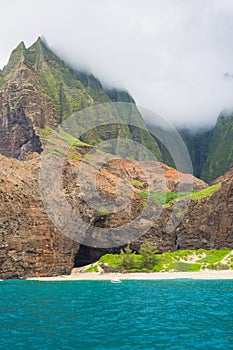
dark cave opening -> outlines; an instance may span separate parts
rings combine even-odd
[[[84,245],[80,245],[80,248],[74,259],[74,268],[79,267],[85,266],[86,265],[91,264],[99,260],[101,256],[105,255],[106,254],[117,254],[119,253],[121,248],[120,247],[114,248],[97,248],[91,247]]]

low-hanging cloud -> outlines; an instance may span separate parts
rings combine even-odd
[[[0,30],[2,34],[1,43],[1,56],[0,65],[4,66],[12,49],[22,40],[29,46],[41,35],[45,36],[50,47],[73,66],[93,72],[107,86],[114,86],[127,89],[134,97],[137,103],[160,113],[176,125],[196,127],[214,124],[219,113],[223,110],[233,110],[233,2],[229,0],[146,0],[56,0],[42,0],[38,1],[24,0],[9,0],[1,5],[1,15]]]

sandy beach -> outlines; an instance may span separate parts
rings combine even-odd
[[[69,275],[64,275],[53,277],[38,277],[28,278],[28,280],[49,281],[59,281],[92,280],[111,280],[115,278],[118,278],[122,280],[139,280],[137,279],[145,280],[143,279],[150,280],[175,279],[204,279],[208,280],[215,279],[233,279],[233,270],[215,271],[188,272],[169,272],[147,273],[107,273],[89,272],[91,273],[76,272],[75,270]]]

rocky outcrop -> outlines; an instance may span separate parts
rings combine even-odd
[[[233,167],[223,182],[221,188],[212,195],[212,196],[204,198],[198,201],[191,201],[189,208],[182,223],[178,226],[175,232],[178,238],[180,246],[183,249],[203,248],[210,249],[219,249],[223,247],[227,247],[233,249]]]
[[[146,234],[135,241],[131,243],[131,247],[135,252],[139,252],[141,246],[146,239],[153,245],[157,246],[158,252],[175,251],[179,249],[219,249],[226,247],[233,249],[233,167],[227,174],[219,179],[222,184],[220,189],[211,195],[198,200],[190,200],[188,204],[185,199],[177,202],[173,202],[169,207],[165,207],[157,220],[154,223],[151,217],[153,224]],[[82,246],[76,258],[78,266],[85,263],[91,263],[98,260],[103,254],[110,253],[119,253],[120,249],[110,250],[98,249]]]
[[[56,111],[50,99],[44,94],[37,76],[35,72],[29,64],[24,60],[15,71],[14,69],[7,77],[7,81],[2,89],[0,87],[0,135],[1,139],[0,144],[0,154],[19,159],[23,159],[29,152],[36,152],[40,153],[42,150],[42,139],[40,136],[40,130],[46,127],[54,127],[57,125],[56,118],[57,118]]]
[[[81,140],[95,146],[99,142],[117,138],[119,136],[142,143],[160,160],[160,154],[157,144],[147,130],[145,123],[137,109],[133,99],[124,91],[105,91],[100,82],[92,75],[75,71],[51,51],[39,37],[36,42],[27,49],[22,41],[12,53],[8,63],[0,73],[0,133],[1,139],[0,154],[19,159],[23,159],[29,152],[41,152],[43,148],[43,143],[47,138],[50,131],[72,115],[76,115]],[[115,102],[124,102],[129,103],[129,107],[124,109],[124,113],[113,106]],[[86,116],[77,113],[91,106],[93,107]],[[95,122],[100,119],[108,126],[95,127]],[[127,118],[129,125],[132,117],[138,127],[127,126]],[[85,129],[90,124],[90,130]],[[100,105],[96,108],[92,106]]]
[[[36,152],[23,162],[1,156],[0,161],[0,200],[1,213],[0,220],[0,278],[6,278],[68,274],[72,268],[96,259],[106,252],[119,252],[119,247],[107,249],[98,249],[86,247],[84,239],[80,250],[80,244],[67,237],[54,225],[44,207],[42,198],[38,183],[41,158]],[[81,146],[72,158],[70,154],[65,161],[63,171],[63,183],[66,199],[78,216],[95,227],[121,227],[139,216],[144,207],[145,199],[137,194],[139,190],[138,185],[148,188],[143,175],[143,164],[131,161],[121,160],[110,161],[99,168],[89,159],[82,155]],[[95,194],[90,197],[93,207],[88,204],[80,186],[79,174],[80,166],[85,162],[85,186],[92,182],[92,172],[97,173],[96,184],[99,193],[104,200],[114,200],[121,195],[119,199],[121,204],[126,200],[129,201],[125,208],[114,213],[102,211]],[[153,218],[161,208],[153,202],[147,215],[147,220],[151,228],[149,235],[162,251],[173,249],[175,239],[173,234],[163,234],[159,223],[153,224]],[[92,240],[93,231],[87,231],[87,238]],[[155,164],[152,164],[151,173],[155,173]],[[168,184],[172,183],[169,169]],[[177,172],[173,181],[177,181]],[[124,189],[119,193],[119,186]],[[79,157],[82,161],[75,159]],[[207,186],[203,182],[203,187]]]
[[[78,243],[63,235],[53,223],[44,208],[38,185],[38,177],[40,162],[40,155],[35,155],[30,159],[22,162],[4,157],[0,157],[0,205],[1,209],[0,226],[1,243],[0,248],[0,278],[6,278],[68,274],[73,267],[94,261],[107,252],[119,252],[119,247],[107,249],[94,248],[85,246],[85,241],[81,248]],[[191,200],[188,206],[183,220],[169,233],[167,229],[168,220],[173,216],[174,223],[184,209],[184,201],[180,200],[174,209],[174,203],[168,207],[164,207],[158,219],[153,219],[156,215],[157,205],[152,206],[150,213],[151,227],[146,234],[132,243],[132,248],[137,252],[144,239],[148,239],[152,244],[157,246],[160,252],[179,249],[220,248],[226,246],[233,249],[233,220],[232,215],[233,209],[232,172],[229,172],[220,189],[211,196],[203,198],[198,201]],[[136,177],[143,180],[142,174],[139,178],[140,168],[135,162],[124,161],[124,168],[128,177],[119,177],[123,175],[120,169],[123,164],[120,160],[118,166],[111,164],[108,170],[105,166],[99,170],[97,184],[100,193],[106,200],[116,198],[118,185],[122,181],[131,191],[131,201],[125,210],[115,214],[105,213],[89,207],[79,190],[77,177],[80,161],[72,159],[67,159],[64,170],[64,189],[68,201],[74,209],[77,215],[82,216],[84,220],[98,227],[117,227],[128,222],[139,215],[143,209],[143,198],[137,195],[138,189],[132,183]],[[91,181],[91,169],[94,164],[88,164],[86,178],[87,182]]]
[[[74,257],[79,249],[79,244],[74,242],[63,235],[53,224],[45,211],[39,194],[38,183],[39,160],[38,156],[26,162],[22,162],[4,157],[0,157],[0,244],[0,278],[23,278],[33,276],[45,276],[63,274],[69,274],[73,266]]]
[[[190,200],[188,207],[185,199],[172,204],[164,210],[160,218],[147,234],[139,240],[132,243],[132,247],[135,251],[139,250],[143,240],[148,239],[150,243],[156,245],[160,252],[171,251],[179,249],[219,249],[225,247],[233,249],[233,167],[225,176],[220,178],[222,182],[221,188],[211,195],[197,200]],[[171,217],[173,222],[179,224],[169,231],[170,233],[167,232],[168,224]],[[179,217],[185,214],[181,221]]]
[[[28,153],[32,152],[36,152],[41,153],[42,149],[42,145],[39,137],[36,133],[32,123],[30,119],[26,116],[24,111],[22,107],[18,106],[14,111],[8,109],[9,105],[4,107],[8,110],[2,117],[0,121],[0,154],[11,157],[19,159],[23,159]],[[3,112],[3,108],[0,108]]]
[[[145,238],[158,247],[159,252],[179,249],[214,248],[233,247],[233,201],[232,170],[219,180],[222,184],[221,188],[210,196],[195,200],[183,199],[163,207],[146,195],[148,190],[154,195],[160,193],[197,191],[206,188],[207,184],[191,175],[181,173],[162,163],[149,160],[139,161],[123,159],[115,159],[107,153],[109,145],[104,151],[89,145],[120,136],[139,142],[148,148],[160,159],[157,145],[144,128],[145,124],[134,105],[139,127],[115,125],[114,116],[108,123],[112,128],[93,128],[82,135],[82,139],[90,144],[85,144],[66,133],[58,130],[51,135],[51,131],[71,114],[79,111],[83,108],[94,105],[93,112],[98,103],[116,101],[134,102],[126,92],[106,92],[96,78],[91,75],[75,72],[55,55],[39,40],[27,50],[22,42],[13,52],[8,64],[0,73],[0,155],[0,243],[0,278],[23,278],[33,276],[52,276],[62,274],[69,274],[73,267],[95,261],[106,252],[115,253],[120,251],[123,236],[125,243],[130,241],[133,249],[137,252]],[[48,205],[51,197],[42,195],[39,183],[44,156],[46,157],[47,167],[44,174],[48,186],[55,189],[54,202],[57,206],[53,218],[60,215],[63,219],[61,226],[55,224]],[[71,220],[67,210],[70,206],[72,213],[81,218],[88,228],[82,232],[74,225],[67,236],[65,229]],[[133,221],[137,222],[133,230],[140,232],[132,240],[124,228]],[[76,120],[78,128],[85,131],[85,127],[79,123],[95,118],[96,114],[88,113],[88,118],[85,114]],[[61,157],[62,161],[61,181],[49,176],[58,169]],[[123,115],[131,119],[131,110],[123,109]],[[117,228],[119,235],[118,241],[112,232]],[[109,118],[109,109],[103,109],[103,114]],[[120,151],[128,153],[128,144]],[[44,147],[49,138],[50,149]],[[136,143],[132,142],[130,147],[136,148]],[[60,203],[60,196],[66,200]],[[106,228],[104,237],[100,234]],[[113,244],[106,245],[106,240]],[[141,218],[143,212],[147,213]]]

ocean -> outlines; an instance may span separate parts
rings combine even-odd
[[[0,282],[0,349],[9,350],[14,349],[64,349],[93,350],[172,349],[228,349],[233,349],[233,280],[204,280],[179,279],[175,280],[125,280],[120,284],[113,284],[108,281],[69,281],[63,282],[17,281],[6,281]]]

